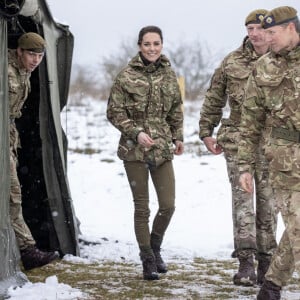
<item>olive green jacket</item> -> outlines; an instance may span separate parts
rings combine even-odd
[[[222,146],[225,151],[228,150],[237,151],[237,146],[239,139],[239,129],[241,110],[244,97],[244,89],[254,64],[259,57],[254,50],[254,49],[248,38],[246,37],[242,45],[237,49],[226,56],[219,67],[215,71],[210,83],[210,85],[206,93],[204,102],[201,109],[199,124],[199,134],[200,140],[208,136],[212,136],[215,128],[221,123],[220,129],[218,130],[217,139],[218,144]],[[231,112],[228,118],[223,118],[223,109],[228,104]]]
[[[255,153],[262,130],[268,133],[267,142],[264,148],[266,157],[269,161],[270,178],[270,182],[275,188],[288,189],[300,191],[300,139],[299,141],[300,126],[300,45],[291,51],[284,51],[278,54],[270,52],[257,61],[257,65],[249,79],[246,89],[245,101],[243,107],[241,126],[241,139],[239,146],[238,157],[241,171],[251,171],[255,162]],[[282,132],[284,133],[278,134],[278,129]]]
[[[171,68],[169,60],[162,54],[158,62],[145,66],[138,53],[129,63],[117,76],[111,89],[107,109],[107,118],[121,133],[118,150],[118,155],[120,159],[128,161],[140,161],[149,163],[158,166],[164,161],[173,159],[174,146],[173,141],[178,140],[183,141],[183,122],[182,101],[179,87],[175,73]],[[142,131],[146,133],[154,140],[155,145],[150,148],[145,148],[137,143],[137,135]]]

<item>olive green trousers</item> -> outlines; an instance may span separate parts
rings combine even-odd
[[[133,161],[124,161],[124,165],[129,183],[132,192],[134,204],[134,226],[136,238],[141,252],[147,252],[147,249],[151,249],[151,233],[160,239],[161,244],[164,235],[175,209],[175,179],[172,161],[167,161],[157,167],[149,167],[149,165],[143,162]],[[149,206],[149,173],[150,175],[157,195],[158,203],[158,210],[153,221],[151,232],[149,226],[150,209]]]

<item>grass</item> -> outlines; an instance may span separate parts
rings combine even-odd
[[[176,259],[168,264],[169,270],[167,274],[161,275],[160,280],[152,281],[148,281],[142,280],[142,268],[140,264],[125,262],[102,261],[98,263],[84,264],[86,263],[76,263],[63,260],[57,261],[44,267],[25,272],[28,278],[32,282],[44,282],[47,277],[56,275],[60,283],[64,283],[79,289],[86,294],[86,297],[80,300],[86,299],[93,300],[103,299],[107,300],[126,299],[164,299],[169,300],[198,299],[213,300],[232,299],[254,299],[259,287],[240,287],[232,285],[232,277],[237,268],[236,260],[208,260],[201,258],[195,258],[192,262],[180,260],[176,263]],[[293,292],[299,291],[300,287],[299,283],[297,279],[293,279],[291,283],[288,287],[289,292]]]

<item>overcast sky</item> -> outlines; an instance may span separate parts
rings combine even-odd
[[[75,37],[74,62],[82,64],[91,64],[99,62],[101,57],[117,52],[121,42],[127,39],[137,40],[137,36],[141,27],[148,25],[156,25],[162,28],[164,36],[164,46],[191,41],[198,39],[209,46],[216,53],[226,53],[238,47],[246,33],[244,25],[245,17],[253,10],[259,8],[271,9],[278,6],[287,5],[292,6],[298,10],[300,16],[300,0],[294,0],[205,0],[154,0],[150,1],[138,0],[47,0],[50,10],[57,21],[68,24]]]

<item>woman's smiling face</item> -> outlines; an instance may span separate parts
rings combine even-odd
[[[154,32],[147,32],[143,37],[140,45],[139,46],[140,50],[142,54],[148,61],[153,62],[154,62],[160,57],[163,46],[161,38],[159,34]]]

